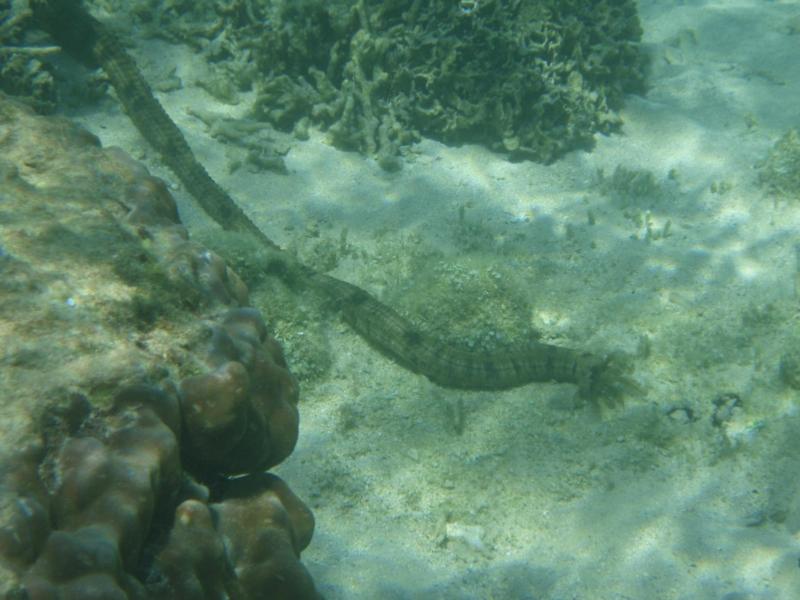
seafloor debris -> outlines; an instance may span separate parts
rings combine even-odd
[[[741,411],[742,403],[740,396],[736,393],[732,392],[726,392],[718,395],[713,401],[714,408],[712,412],[712,425],[716,427],[721,427],[733,418],[737,411]]]

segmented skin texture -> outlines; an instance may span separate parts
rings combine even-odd
[[[472,390],[503,390],[535,382],[552,381],[577,384],[582,395],[588,398],[614,404],[625,394],[631,392],[633,384],[624,377],[620,366],[611,359],[559,346],[532,341],[524,345],[488,352],[474,351],[434,339],[422,332],[408,320],[361,288],[323,274],[315,273],[310,276],[313,286],[331,298],[345,321],[375,348],[409,370],[422,374],[432,381],[444,387]]]
[[[568,348],[532,341],[525,345],[487,353],[453,346],[425,335],[408,320],[361,288],[305,267],[271,241],[246,215],[228,194],[210,176],[197,160],[183,135],[154,96],[131,56],[107,28],[87,13],[76,0],[31,0],[36,20],[68,51],[85,62],[99,64],[108,76],[124,109],[142,135],[159,153],[161,157],[205,211],[225,229],[251,233],[274,251],[270,270],[283,275],[294,285],[307,285],[328,297],[347,323],[372,346],[402,366],[444,387],[473,390],[501,390],[536,382],[552,381],[577,384],[582,396],[611,404],[636,388],[613,360]]]

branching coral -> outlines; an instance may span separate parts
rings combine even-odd
[[[375,156],[386,168],[392,168],[399,148],[423,134],[451,143],[478,142],[514,157],[549,162],[569,150],[590,144],[593,132],[609,132],[620,122],[614,111],[620,105],[624,93],[641,88],[643,59],[637,45],[641,32],[634,3],[597,0],[586,3],[541,2],[471,3],[468,11],[454,1],[376,3],[364,0],[353,3],[349,9],[338,2],[325,9],[321,3],[276,3],[271,13],[271,27],[253,50],[266,81],[256,83],[260,92],[255,113],[281,127],[290,127],[306,116],[327,129],[333,145]],[[297,35],[315,40],[307,51],[296,43]]]
[[[0,0],[0,91],[26,98],[41,113],[53,112],[56,101],[55,82],[50,69],[40,58],[58,51],[58,48],[50,46],[24,46],[22,33],[31,18],[31,13],[24,2],[13,2],[9,0]]]

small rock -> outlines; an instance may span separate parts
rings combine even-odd
[[[456,522],[446,523],[445,534],[446,542],[455,541],[459,541],[469,548],[478,552],[483,552],[487,550],[484,540],[485,534],[485,529],[477,525],[467,525]]]

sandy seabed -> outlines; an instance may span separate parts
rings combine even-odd
[[[387,175],[373,161],[328,147],[320,134],[294,146],[286,158],[289,175],[227,170],[226,151],[186,108],[241,116],[247,105],[221,106],[194,84],[208,68],[186,49],[147,40],[135,52],[149,79],[163,77],[169,69],[162,57],[173,57],[184,88],[159,96],[210,171],[274,240],[289,246],[310,227],[335,240],[346,227],[348,245],[357,250],[340,261],[333,273],[395,304],[425,292],[414,287],[414,271],[435,262],[446,273],[500,271],[510,289],[529,292],[530,323],[547,341],[598,352],[620,350],[633,356],[635,378],[645,392],[619,407],[600,410],[578,403],[572,385],[536,384],[497,394],[443,390],[384,359],[334,318],[320,326],[332,363],[324,377],[311,379],[302,389],[301,439],[295,454],[276,470],[313,508],[319,525],[304,560],[328,600],[394,598],[791,600],[800,597],[800,400],[778,375],[781,356],[798,346],[798,203],[771,197],[758,184],[757,166],[783,132],[800,124],[800,62],[797,58],[800,1],[660,2],[640,1],[645,45],[653,60],[648,93],[626,99],[621,134],[599,138],[592,153],[575,152],[553,165],[512,164],[480,147],[451,148],[428,140],[416,145],[402,172]],[[128,122],[104,105],[103,112],[77,115],[102,140],[149,159],[154,171],[170,180]],[[617,167],[654,175],[638,197],[621,197],[598,186],[600,169],[609,179]],[[202,218],[179,190],[183,218],[199,227]],[[306,332],[296,323],[287,344],[291,360]],[[480,240],[465,251],[464,225]]]

